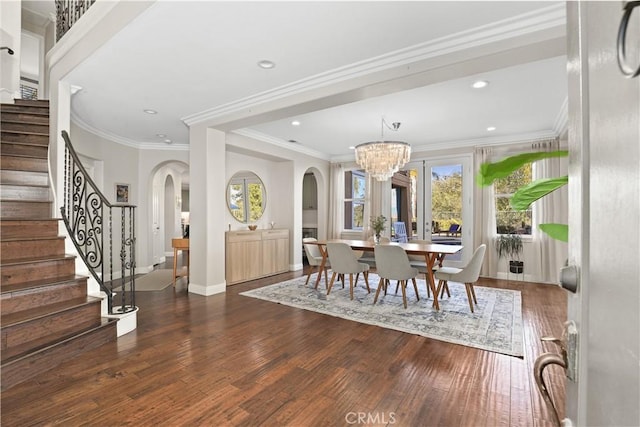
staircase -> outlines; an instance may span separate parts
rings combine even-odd
[[[116,339],[116,320],[101,318],[101,299],[87,295],[87,278],[75,275],[75,256],[65,255],[65,239],[57,235],[59,219],[52,218],[52,206],[48,175],[49,113],[48,101],[16,100],[15,104],[0,104],[1,138],[0,165],[0,269],[1,389],[4,390],[76,357],[82,352]]]

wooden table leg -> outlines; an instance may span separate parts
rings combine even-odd
[[[327,252],[326,247],[322,245],[318,245],[320,251],[322,255],[322,260],[319,269],[314,289],[317,289],[320,281],[321,280],[322,272],[324,271],[326,263],[326,260],[328,256]],[[325,274],[326,276],[326,271]]]
[[[433,253],[425,253],[426,269],[426,273],[428,284],[433,294],[434,301],[433,306],[436,310],[440,310],[439,309],[438,297],[435,285],[435,279],[433,273],[433,269],[435,262],[437,258],[437,254]]]
[[[176,283],[177,267],[177,248],[172,248],[174,249],[173,270],[173,285],[175,288]]]

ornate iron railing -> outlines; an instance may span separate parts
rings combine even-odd
[[[56,10],[56,41],[59,41],[64,35],[78,20],[89,8],[96,0],[55,0]]]
[[[79,254],[100,286],[101,290],[107,293],[109,314],[120,314],[135,310],[135,206],[126,204],[111,204],[98,188],[81,163],[72,145],[67,132],[62,130],[62,135],[65,142],[63,205],[60,210],[68,232]],[[118,258],[114,259],[114,252],[118,254]]]

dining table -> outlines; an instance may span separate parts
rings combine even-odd
[[[402,247],[408,255],[419,255],[424,256],[426,270],[425,275],[427,280],[427,284],[434,296],[433,307],[439,311],[439,305],[435,282],[434,271],[436,264],[441,267],[446,255],[454,254],[462,250],[465,247],[461,245],[455,245],[432,243],[402,242],[383,242],[377,243],[367,240],[330,239],[328,240],[321,240],[309,243],[318,245],[322,256],[321,264],[318,271],[322,272],[324,270],[328,254],[326,247],[327,243],[334,242],[344,243],[350,246],[353,250],[364,251],[373,251],[377,245],[393,245]],[[320,280],[320,273],[316,280],[315,287],[317,290]]]

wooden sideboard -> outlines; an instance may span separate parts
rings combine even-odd
[[[226,231],[226,283],[230,285],[288,271],[289,267],[289,229],[274,229],[270,230],[240,231]]]

